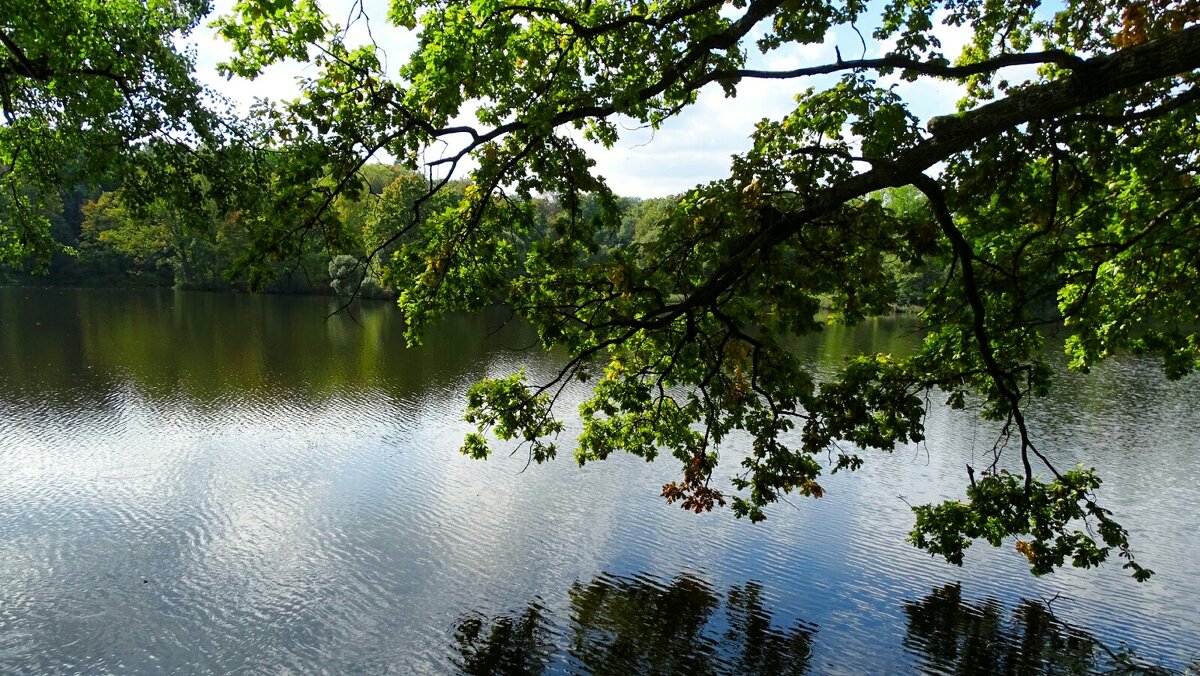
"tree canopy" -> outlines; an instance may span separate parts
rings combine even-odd
[[[565,349],[567,363],[550,382],[530,382],[523,373],[479,382],[468,393],[467,419],[479,426],[462,451],[485,458],[495,437],[522,442],[538,463],[556,455],[563,424],[557,395],[576,377],[591,384],[573,454],[583,464],[622,450],[648,459],[667,452],[682,464],[682,477],[662,488],[665,499],[699,511],[726,504],[753,521],[786,492],[821,497],[821,474],[859,468],[864,450],[921,441],[931,393],[1003,424],[989,466],[964,470],[965,498],[916,508],[912,542],[957,564],[976,539],[998,546],[1012,536],[1038,575],[1061,565],[1093,566],[1116,551],[1139,581],[1151,575],[1130,553],[1127,533],[1098,501],[1099,478],[1090,469],[1055,466],[1025,423],[1025,413],[1050,385],[1048,341],[1060,342],[1074,368],[1086,370],[1108,355],[1127,350],[1160,356],[1167,377],[1182,377],[1200,362],[1200,248],[1197,244],[1200,2],[1190,0],[1069,0],[1056,4],[962,0],[806,2],[802,0],[391,0],[387,28],[415,32],[417,48],[398,69],[388,69],[370,40],[357,42],[312,0],[241,0],[214,25],[235,49],[223,72],[249,78],[288,58],[312,64],[300,99],[262,106],[242,122],[212,113],[171,37],[195,27],[205,3],[157,1],[62,3],[56,15],[12,1],[0,13],[0,93],[6,121],[0,132],[6,190],[0,250],[9,262],[46,249],[45,228],[27,227],[31,187],[65,181],[69,167],[108,168],[115,156],[131,163],[129,195],[167,179],[186,187],[155,199],[207,200],[207,209],[235,213],[250,233],[239,268],[256,281],[314,237],[333,252],[350,238],[371,241],[366,259],[397,292],[414,342],[436,317],[503,301],[538,329],[543,345]],[[760,122],[726,177],[638,211],[644,222],[632,224],[578,139],[613,145],[623,120],[658,128],[695,103],[702,88],[720,88],[729,98],[754,79],[771,79],[797,92],[793,112]],[[789,341],[833,321],[853,322],[892,310],[899,274],[930,278],[920,318],[928,333],[914,355],[862,354],[823,382],[800,362]],[[428,178],[381,194],[405,207],[345,226],[340,201],[381,195],[363,169],[383,154]],[[886,77],[957,82],[965,93],[956,113],[923,121]],[[757,57],[830,42],[838,45],[835,59],[786,70],[759,69]],[[739,467],[721,466],[721,442],[743,434],[752,441]],[[967,27],[972,37],[960,54],[942,53],[940,26]],[[843,58],[869,39],[887,47],[879,57]],[[255,194],[226,199],[248,182]]]

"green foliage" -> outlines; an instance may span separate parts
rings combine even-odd
[[[56,220],[62,221],[62,205],[57,193],[46,191],[24,181],[14,172],[0,177],[0,267],[18,267],[27,263],[34,271],[45,271],[54,252],[62,247],[55,242],[52,235]]]
[[[449,186],[426,198],[430,188],[429,181],[415,172],[401,171],[383,188],[378,199],[370,204],[370,210],[362,226],[364,251],[385,263],[397,252],[404,241],[413,239],[416,228],[420,227],[431,214],[439,214],[457,205],[462,198],[465,184]]]
[[[519,438],[530,446],[530,457],[540,463],[556,456],[556,444],[544,442],[543,438],[562,432],[563,424],[551,416],[552,399],[548,393],[528,389],[523,371],[506,378],[485,379],[471,386],[467,394],[468,406],[465,417],[470,422],[477,424],[482,432],[491,431],[497,438],[505,440]],[[486,458],[490,453],[484,434],[469,434],[460,452],[476,459]]]
[[[1182,377],[1200,365],[1200,278],[1197,265],[1200,9],[1190,0],[1143,3],[1070,0],[1053,8],[975,0],[807,4],[784,0],[550,1],[510,5],[494,0],[391,0],[388,22],[416,34],[416,50],[398,70],[386,71],[373,45],[355,43],[311,1],[243,0],[215,24],[235,49],[225,73],[252,77],[285,58],[311,62],[297,100],[259,106],[251,123],[218,135],[171,37],[193,26],[203,3],[61,2],[61,17],[10,2],[1,16],[8,42],[0,53],[9,125],[0,128],[0,154],[28,186],[60,185],[64,165],[104,172],[120,166],[137,224],[164,228],[202,202],[218,224],[237,223],[245,248],[232,267],[254,287],[271,283],[286,263],[344,254],[382,268],[380,279],[398,292],[411,343],[444,314],[505,301],[568,357],[553,383],[527,383],[522,375],[483,381],[470,391],[467,418],[479,426],[463,450],[474,457],[488,455],[487,431],[528,444],[534,461],[553,458],[561,429],[552,390],[573,377],[592,383],[575,458],[586,463],[623,449],[649,459],[668,452],[682,463],[682,480],[663,486],[664,497],[699,512],[727,502],[713,485],[724,440],[750,438],[729,501],[736,513],[758,521],[783,493],[821,497],[820,474],[860,467],[860,448],[890,449],[924,438],[923,419],[932,390],[1004,424],[988,474],[970,482],[966,500],[919,508],[914,543],[954,560],[968,541],[1019,537],[1038,574],[1066,562],[1094,566],[1116,547],[1139,580],[1149,572],[1132,563],[1125,534],[1091,496],[1100,483],[1086,469],[1060,473],[1040,450],[1024,416],[1051,384],[1043,327],[1062,323],[1070,364],[1084,370],[1110,354],[1131,350],[1160,356],[1168,377]],[[639,204],[613,196],[574,133],[607,146],[619,139],[618,119],[657,128],[714,85],[732,97],[749,77],[785,81],[799,93],[791,113],[760,122],[727,177],[668,200]],[[919,299],[927,335],[916,354],[861,354],[822,380],[791,349],[796,336],[820,331],[827,321],[852,323]],[[891,47],[880,58],[831,61],[787,71],[751,70],[751,54],[845,39],[861,26]],[[11,261],[47,250],[37,190],[12,204],[0,238],[0,256]],[[966,91],[957,113],[920,123],[888,73],[906,80],[948,79]],[[369,175],[370,158],[384,153],[436,180]],[[936,19],[972,32],[962,54],[943,54]],[[1035,67],[1027,82],[1007,81],[1014,64]],[[132,250],[117,228],[108,240]],[[127,99],[121,85],[147,83]]]
[[[155,145],[184,147],[213,137],[220,120],[206,107],[201,87],[193,80],[191,58],[176,49],[174,41],[194,28],[210,6],[202,0],[142,2],[138,0],[58,0],[40,1],[13,0],[0,7],[0,108],[5,122],[0,126],[0,180],[7,184],[17,181],[51,190],[108,176],[127,174],[145,166],[143,150]],[[29,209],[6,204],[7,223],[0,228],[7,252],[45,254],[48,223],[30,216]]]
[[[328,270],[330,286],[338,296],[346,299],[363,298],[394,298],[381,286],[377,276],[370,268],[368,264],[352,255],[340,254],[333,256],[329,263]]]
[[[1074,567],[1090,568],[1106,560],[1113,547],[1119,549],[1135,579],[1145,581],[1153,572],[1137,564],[1129,553],[1126,530],[1110,518],[1111,513],[1095,504],[1093,493],[1102,483],[1092,470],[1080,467],[1064,473],[1048,484],[1036,479],[1025,482],[1004,470],[985,476],[967,488],[967,502],[951,501],[939,505],[915,507],[916,523],[910,538],[914,544],[961,566],[965,549],[976,539],[983,539],[998,548],[1010,536],[1030,536],[1030,540],[1016,539],[1015,549],[1027,558],[1035,575],[1047,574],[1069,559]],[[1091,534],[1072,528],[1074,523],[1095,524],[1100,538],[1099,544]]]

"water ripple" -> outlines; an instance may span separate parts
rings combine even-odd
[[[936,408],[929,417],[930,443],[889,453],[868,453],[862,471],[823,479],[826,497],[775,505],[765,525],[737,522],[727,511],[697,516],[663,504],[657,491],[678,469],[621,455],[579,470],[568,459],[529,468],[520,452],[479,463],[461,457],[463,392],[476,377],[509,373],[525,363],[533,378],[557,368],[554,357],[508,351],[521,335],[478,339],[496,318],[459,316],[420,353],[403,349],[393,314],[364,312],[360,329],[322,325],[324,299],[267,301],[179,295],[159,304],[136,295],[74,305],[54,333],[12,339],[38,366],[0,361],[0,673],[488,673],[507,665],[553,673],[629,672],[762,673],[960,672],[988,659],[1038,674],[1083,659],[1088,641],[1131,645],[1141,655],[1179,668],[1199,653],[1200,492],[1193,434],[1200,420],[1200,392],[1148,377],[1153,365],[1137,360],[1118,361],[1083,381],[1064,375],[1063,394],[1029,416],[1049,449],[1077,449],[1113,481],[1101,494],[1129,527],[1140,560],[1159,572],[1150,585],[1133,585],[1115,565],[1033,579],[1015,551],[975,545],[961,570],[930,558],[901,541],[913,521],[908,505],[956,496],[965,463],[978,463],[996,430],[967,416]],[[53,344],[57,335],[87,336],[79,364],[54,366],[69,347]],[[733,439],[722,448],[723,468],[735,467],[743,445]],[[67,300],[18,306],[31,315],[71,302]],[[568,412],[584,393],[572,387],[562,399]]]

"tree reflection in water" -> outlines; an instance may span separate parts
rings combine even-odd
[[[677,673],[797,674],[805,672],[815,627],[798,624],[787,632],[773,627],[769,611],[764,606],[761,586],[753,582],[731,588],[723,599],[702,580],[683,574],[665,586],[651,578],[598,577],[586,586],[576,583],[570,591],[572,619],[571,656],[596,673]]]
[[[1119,673],[1164,674],[1170,671],[1143,663],[1130,653],[1111,653],[1095,636],[1059,621],[1043,602],[1023,600],[1009,613],[999,601],[990,599],[975,603],[963,601],[959,584],[940,586],[921,601],[904,603],[908,626],[904,645],[924,660],[928,670],[964,674],[1062,674]]]
[[[600,674],[798,674],[806,672],[815,627],[798,622],[789,632],[776,628],[764,603],[761,586],[753,582],[731,588],[723,598],[712,587],[696,577],[684,574],[667,583],[648,576],[622,577],[602,574],[587,584],[577,582],[569,589],[570,619],[564,630],[570,662],[585,671]],[[543,674],[554,653],[549,619],[544,608],[536,601],[518,615],[490,619],[474,613],[459,621],[455,635],[459,657],[455,665],[470,674]]]
[[[541,674],[554,653],[554,648],[547,610],[535,599],[518,617],[504,616],[491,619],[476,612],[459,620],[454,634],[460,659],[455,660],[457,667],[467,674]]]
[[[519,613],[491,618],[476,612],[459,619],[455,631],[456,666],[467,674],[541,674],[551,670],[600,674],[799,674],[808,671],[817,626],[798,621],[787,631],[775,625],[761,586],[754,582],[733,586],[723,595],[701,579],[684,573],[667,582],[648,575],[624,576],[601,574],[587,583],[575,582],[568,591],[570,620],[561,625],[538,599]],[[917,660],[916,669],[922,672],[976,674],[1169,673],[1139,662],[1131,655],[1114,655],[1092,635],[1057,620],[1043,602],[1023,600],[1012,610],[997,600],[964,601],[959,584],[936,587],[924,599],[903,603],[908,628],[902,644]],[[851,637],[847,646],[833,647],[843,668],[877,671],[872,665],[855,664],[857,642],[872,638]]]

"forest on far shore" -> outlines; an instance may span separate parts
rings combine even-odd
[[[0,268],[0,284],[112,287],[167,287],[203,290],[262,291],[272,293],[321,294],[358,295],[370,298],[393,298],[399,293],[386,282],[385,263],[405,240],[390,243],[369,259],[371,254],[411,220],[414,204],[429,190],[425,176],[394,165],[368,164],[361,169],[370,193],[363,199],[340,197],[331,209],[343,235],[337,243],[310,237],[296,258],[273,263],[273,274],[253,289],[239,268],[239,258],[247,249],[250,233],[237,216],[222,216],[214,211],[209,219],[180,218],[168,208],[146,210],[128,204],[121,185],[77,186],[43,199],[56,249],[47,266],[38,270],[31,262],[24,269]],[[621,221],[596,229],[598,257],[605,257],[608,251],[656,238],[659,223],[678,202],[678,197],[648,198],[616,197]],[[920,305],[939,272],[934,266],[918,272],[896,261],[894,267],[897,307]],[[419,207],[419,219],[448,208],[462,198],[467,182],[453,182]],[[534,199],[543,230],[552,231],[570,214],[554,197]],[[909,209],[922,208],[920,195],[899,189],[880,198]],[[599,198],[593,195],[582,204],[581,219],[599,218],[602,212]],[[369,258],[366,277],[361,274]]]

